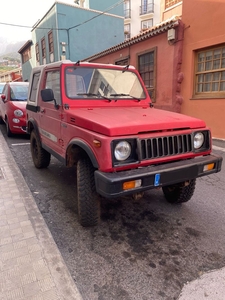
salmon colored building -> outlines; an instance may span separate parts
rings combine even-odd
[[[214,138],[225,139],[225,29],[225,20],[224,16],[225,6],[225,0],[161,0],[161,23],[126,41],[90,57],[85,60],[94,62],[120,64],[135,66],[139,71],[142,77],[156,108],[160,108],[182,113],[203,119],[212,130],[212,134]]]
[[[182,83],[181,92],[184,99],[181,109],[182,113],[203,119],[212,130],[213,137],[225,139],[225,20],[224,16],[225,10],[225,0],[183,0],[182,20],[185,25],[184,33],[183,52],[183,56],[181,70],[184,75],[184,79]]]

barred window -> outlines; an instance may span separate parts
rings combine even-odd
[[[225,44],[223,46],[212,48],[205,50],[197,51],[195,61],[196,61],[195,66],[195,85],[194,96],[207,97],[224,97],[225,93]]]
[[[154,0],[141,0],[141,4],[139,13],[140,15],[152,13],[154,12]]]
[[[182,0],[165,0],[165,9],[166,9],[180,2],[182,2]]]
[[[35,46],[36,60],[38,63],[40,61],[40,57],[39,48],[38,42]]]
[[[155,65],[156,61],[155,55],[156,57],[156,51],[155,50],[145,53],[142,54],[138,56],[138,69],[141,76],[148,91],[152,101],[155,102],[155,77],[156,69]]]
[[[124,0],[124,17],[126,18],[130,18],[131,16],[130,1],[131,0]]]
[[[44,37],[41,41],[41,46],[42,54],[42,58],[45,58],[46,56],[46,44],[45,39]]]
[[[49,49],[49,53],[53,53],[54,52],[53,37],[53,33],[51,30],[48,34],[48,41]]]

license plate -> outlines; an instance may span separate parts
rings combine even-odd
[[[160,174],[155,174],[154,185],[155,186],[159,186],[160,184]]]

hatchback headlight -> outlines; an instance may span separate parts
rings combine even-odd
[[[119,161],[123,161],[127,159],[130,156],[131,152],[131,148],[130,144],[126,141],[120,141],[120,142],[116,144],[114,151],[115,158]]]
[[[198,132],[194,134],[194,149],[198,149],[201,148],[204,142],[204,137],[203,133],[199,132]]]
[[[18,109],[14,111],[14,115],[17,117],[22,117],[23,115],[23,111],[19,109]]]

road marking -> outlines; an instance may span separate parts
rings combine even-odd
[[[10,144],[13,146],[17,146],[26,145],[30,145],[30,143],[18,143],[16,144]]]

